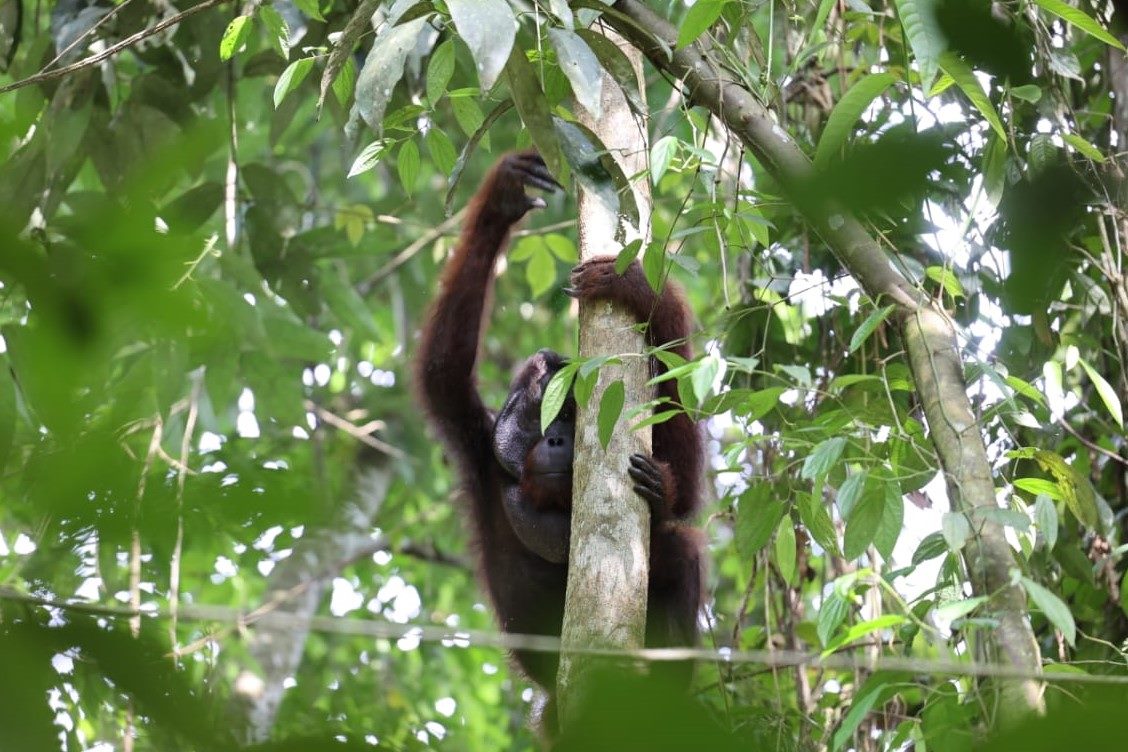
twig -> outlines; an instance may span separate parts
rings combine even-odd
[[[228,2],[231,0],[202,0],[204,1],[154,25],[141,30],[95,54],[82,59],[72,64],[51,70],[46,70],[2,87],[0,87],[0,95],[31,85],[59,78],[98,64],[140,41],[157,34],[191,16],[208,9]]]
[[[304,404],[305,409],[314,412],[316,416],[326,423],[343,431],[362,443],[378,451],[396,459],[405,459],[407,455],[400,449],[388,443],[375,438],[363,431],[353,424],[310,400],[306,400]]]
[[[1100,446],[1085,437],[1078,432],[1061,416],[1057,422],[1070,434],[1088,448],[1105,456],[1112,460],[1124,465],[1128,467],[1128,460],[1111,451]]]
[[[62,50],[57,53],[44,67],[45,69],[55,64],[74,48],[120,12],[129,6],[132,0],[124,0],[121,4],[111,9]]]
[[[170,618],[169,629],[170,642],[175,658],[179,657],[177,634],[181,565],[184,531],[183,501],[191,444],[197,421],[199,401],[204,376],[203,369],[197,369],[190,377],[192,384],[189,398],[189,406],[181,442],[177,477],[176,508],[176,534],[170,564],[168,597]]]
[[[460,222],[465,210],[464,208],[442,222],[433,229],[423,235],[402,250],[378,271],[359,285],[359,291],[361,295],[366,295],[379,283],[389,276],[397,269],[433,242],[447,233]]]

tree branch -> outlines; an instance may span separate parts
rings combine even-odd
[[[96,65],[141,41],[157,34],[204,10],[230,2],[230,0],[206,0],[154,25],[141,30],[95,54],[69,65],[54,69],[43,71],[0,88],[0,95],[32,85],[62,77]]]
[[[799,208],[820,233],[839,260],[871,298],[896,304],[897,316],[934,443],[942,463],[953,510],[968,512],[974,507],[996,507],[992,474],[982,436],[967,397],[955,329],[949,318],[892,266],[884,250],[858,219],[832,205],[813,206],[804,202]],[[680,81],[689,101],[710,110],[745,143],[782,187],[791,192],[814,175],[810,161],[748,88],[728,75],[709,42],[702,40],[676,50],[677,33],[674,27],[638,0],[620,0],[604,10],[604,19],[646,55],[653,65]],[[1000,524],[988,520],[978,527],[978,535],[962,550],[975,594],[991,596],[999,624],[993,636],[994,659],[1031,674],[1040,670],[1040,653],[1027,617],[1025,592],[1011,583],[1010,571],[1017,566]],[[1001,683],[1000,713],[1005,716],[1042,711],[1041,684],[1031,679]]]

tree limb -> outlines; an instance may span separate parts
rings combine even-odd
[[[949,318],[892,266],[884,250],[858,219],[832,205],[813,206],[806,204],[799,206],[839,260],[872,299],[893,302],[933,440],[942,463],[953,510],[969,513],[975,508],[996,508],[993,479],[982,436],[967,397],[955,329]],[[746,144],[784,189],[792,191],[814,175],[811,162],[748,88],[727,74],[709,42],[701,40],[676,50],[677,29],[638,0],[620,0],[604,11],[604,19],[646,55],[653,65],[679,81],[690,101],[711,111]],[[986,519],[977,526],[977,537],[962,550],[975,594],[991,596],[999,624],[992,638],[994,659],[1032,674],[1040,671],[1040,653],[1027,617],[1025,592],[1011,582],[1010,571],[1017,566],[1000,524]],[[1003,715],[1043,711],[1040,683],[1029,679],[1001,683],[999,709]]]
[[[204,10],[230,2],[230,0],[204,0],[198,4],[135,33],[97,53],[65,66],[50,70],[45,70],[0,88],[1,94],[68,75],[98,64],[141,41],[157,34]]]

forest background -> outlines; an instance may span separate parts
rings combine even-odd
[[[669,276],[685,286],[698,320],[695,360],[676,369],[682,403],[709,431],[709,494],[702,519],[711,558],[700,661],[691,698],[626,696],[590,728],[646,746],[791,750],[1051,749],[1123,738],[1128,680],[1128,452],[1124,427],[1128,317],[1124,156],[1128,135],[1128,15],[1114,3],[1053,0],[710,0],[657,2],[277,0],[273,3],[4,0],[0,5],[0,660],[0,750],[425,748],[468,750],[533,748],[531,688],[513,669],[476,579],[450,472],[412,397],[410,366],[420,322],[459,227],[459,210],[499,153],[535,145],[566,185],[575,179],[637,222],[623,189],[630,179],[653,186],[652,243],[628,245],[656,286]],[[492,405],[500,405],[512,367],[541,346],[575,353],[575,305],[560,289],[577,258],[574,190],[527,222],[503,263],[479,376]],[[595,103],[602,71],[615,78],[651,137],[642,174],[617,173],[575,115]],[[604,33],[612,28],[645,53],[643,86]],[[630,420],[609,407],[602,422]]]

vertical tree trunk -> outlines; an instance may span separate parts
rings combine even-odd
[[[605,451],[600,442],[597,421],[601,397],[610,383],[624,381],[626,400],[622,415],[649,398],[647,360],[632,355],[643,351],[644,341],[631,314],[603,300],[579,306],[579,357],[587,358],[603,355],[622,355],[622,363],[601,368],[597,386],[587,405],[579,407],[576,426],[571,543],[558,689],[561,724],[566,725],[594,662],[591,656],[570,652],[569,648],[600,647],[638,648],[643,646],[646,616],[649,552],[649,512],[644,502],[633,493],[627,471],[630,454],[650,452],[650,429],[630,432],[628,422],[620,417]],[[601,112],[598,118],[583,113],[581,120],[604,142],[627,176],[645,171],[648,146],[645,121],[633,115],[620,88],[605,72],[602,83]],[[621,247],[615,239],[621,218],[595,196],[581,190],[579,197],[579,248],[581,260],[618,253]],[[636,181],[633,188],[642,227],[627,229],[627,237],[649,238],[650,194],[646,179]],[[641,75],[641,55],[617,37],[613,38],[635,64],[636,73]]]

